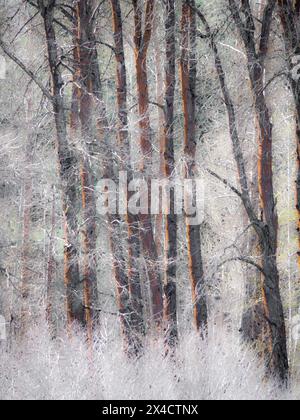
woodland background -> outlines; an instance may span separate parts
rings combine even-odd
[[[5,399],[152,399],[270,399],[299,397],[299,313],[300,127],[300,84],[297,72],[300,61],[300,1],[285,0],[204,0],[103,0],[42,0],[36,1],[0,0],[0,53],[6,64],[6,77],[0,80],[0,218],[0,312],[6,320],[7,340],[0,341],[0,398]],[[97,213],[95,184],[103,177],[117,180],[119,171],[126,170],[130,179],[182,176],[188,178],[202,177],[205,181],[205,221],[199,226],[189,228],[183,216],[150,216],[102,217]]]

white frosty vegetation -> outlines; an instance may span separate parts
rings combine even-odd
[[[232,334],[215,330],[214,335],[209,337],[207,342],[203,342],[196,333],[188,332],[182,339],[177,352],[176,360],[165,358],[162,352],[162,342],[150,342],[144,355],[138,361],[129,361],[124,354],[121,343],[117,338],[109,337],[103,338],[103,333],[95,345],[95,350],[92,357],[82,336],[78,333],[71,339],[63,335],[54,342],[47,332],[46,325],[36,325],[29,333],[25,344],[21,347],[15,345],[11,352],[7,352],[3,346],[0,351],[0,364],[1,374],[0,399],[49,399],[70,400],[93,399],[97,400],[116,399],[134,400],[139,399],[163,399],[239,400],[252,399],[256,400],[296,398],[296,395],[279,390],[273,381],[266,381],[263,366],[259,367],[259,363],[254,353],[241,343],[238,337]]]

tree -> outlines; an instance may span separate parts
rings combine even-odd
[[[81,74],[86,87],[85,92],[81,94],[81,99],[85,98],[81,105],[82,114],[81,115],[82,126],[88,131],[92,121],[92,109],[97,116],[97,130],[98,144],[89,143],[87,152],[90,157],[96,149],[99,155],[104,177],[113,180],[117,183],[117,174],[115,173],[112,146],[110,140],[110,131],[107,119],[107,111],[102,96],[102,86],[101,82],[97,46],[94,30],[94,24],[93,11],[91,2],[79,1],[80,10],[81,34]],[[140,338],[132,333],[132,322],[134,318],[136,329],[141,328],[142,319],[137,317],[133,317],[133,310],[130,298],[130,289],[122,247],[120,243],[120,229],[121,221],[118,215],[108,214],[107,217],[110,247],[113,257],[113,268],[116,284],[117,301],[125,345],[126,351],[130,355],[136,355],[141,346]],[[92,225],[86,227],[90,235],[95,235],[96,226],[94,216],[96,211],[94,197],[90,196],[94,188],[86,187],[86,190],[90,192],[89,206]],[[84,173],[90,177],[92,173],[92,167],[85,167]],[[92,251],[95,245],[95,237],[92,236],[89,242],[93,247],[88,249]],[[95,299],[90,299],[91,306],[87,304],[87,308],[93,310],[95,303]],[[132,303],[141,305],[141,300],[138,298]],[[89,69],[83,73],[82,70],[85,67]],[[138,289],[139,283],[132,286]],[[121,111],[123,117],[125,109]],[[86,203],[82,206],[86,209]],[[87,111],[89,115],[84,115]],[[85,202],[87,197],[83,197]],[[133,224],[130,229],[134,229]],[[123,137],[123,132],[120,131]]]
[[[262,266],[247,258],[238,258],[243,262],[253,265],[263,274],[263,282],[262,289],[264,308],[264,315],[269,325],[269,353],[266,365],[269,372],[276,375],[283,383],[287,382],[289,369],[288,361],[285,322],[282,302],[280,293],[279,276],[276,257],[277,249],[277,216],[275,206],[269,203],[274,203],[272,171],[272,161],[271,146],[272,142],[271,129],[268,110],[263,95],[263,89],[259,89],[257,83],[263,88],[261,77],[262,70],[257,62],[258,58],[253,37],[252,38],[254,22],[247,2],[245,11],[247,18],[245,23],[242,22],[238,9],[235,3],[229,0],[234,19],[240,30],[245,43],[253,52],[246,50],[249,55],[248,59],[253,61],[249,62],[249,70],[254,96],[256,113],[260,112],[264,113],[257,115],[261,134],[259,147],[260,155],[259,185],[261,198],[261,205],[264,212],[263,219],[259,219],[251,201],[243,153],[239,136],[234,105],[227,85],[226,78],[214,34],[211,30],[207,20],[200,10],[194,8],[205,27],[215,59],[215,65],[224,99],[229,121],[229,127],[234,156],[237,165],[241,192],[213,172],[210,173],[233,190],[241,199],[248,215],[249,220],[259,239],[262,252]],[[263,65],[267,49],[273,8],[270,2],[265,8],[262,29],[262,38],[260,46],[263,57],[259,65]],[[245,30],[244,24],[250,25],[252,29]]]
[[[295,65],[297,64],[300,53],[300,36],[299,32],[300,18],[300,1],[283,0],[279,0],[279,10],[283,32],[286,54],[286,59],[289,71],[290,71],[289,79],[294,99],[296,112],[296,134],[297,168],[296,191],[296,206],[298,217],[297,229],[298,233],[299,249],[300,249],[300,81],[296,70],[296,76],[294,73]],[[298,251],[298,264],[300,268],[300,250]]]
[[[175,0],[167,0],[166,5],[165,32],[166,43],[165,70],[165,92],[164,115],[165,115],[163,143],[163,164],[164,174],[168,179],[172,180],[175,169],[174,140],[174,109],[176,76],[176,38],[175,29],[176,25],[175,4]],[[177,217],[175,213],[175,197],[174,189],[170,190],[170,214],[166,216],[165,225],[165,259],[166,263],[164,285],[165,304],[166,336],[167,345],[172,347],[176,343],[178,338],[177,317],[177,292],[176,287],[177,261]]]
[[[255,32],[255,25],[251,8],[248,1],[244,1],[240,12],[235,1],[229,0],[229,4],[234,20],[244,44],[248,62],[248,69],[253,97],[259,135],[258,154],[258,182],[261,212],[261,220],[264,225],[264,234],[261,239],[262,245],[262,267],[266,275],[263,290],[263,300],[265,307],[265,315],[268,320],[270,331],[270,353],[272,354],[274,347],[279,347],[278,360],[273,360],[275,369],[280,369],[282,378],[286,372],[287,364],[286,336],[284,317],[279,285],[279,275],[277,267],[278,231],[278,218],[275,200],[273,182],[273,171],[272,148],[273,140],[271,119],[264,93],[264,82],[265,60],[267,55],[273,14],[276,4],[276,0],[269,0],[264,9],[261,27],[260,42],[257,49],[254,36]]]
[[[64,99],[61,94],[61,90],[64,86],[59,66],[59,59],[58,48],[54,26],[54,9],[56,5],[56,0],[51,0],[46,3],[41,0],[38,3],[43,20],[47,46],[48,58],[51,76],[53,95],[51,98],[55,120],[57,140],[57,150],[59,169],[59,175],[61,183],[62,202],[64,218],[65,242],[64,252],[65,270],[64,278],[66,289],[67,311],[68,322],[70,326],[75,320],[84,323],[84,312],[82,303],[79,296],[80,286],[80,277],[78,259],[78,243],[77,239],[78,231],[78,227],[76,210],[77,196],[76,187],[78,163],[73,150],[70,148],[67,137],[67,128]]]
[[[119,146],[121,153],[121,162],[122,170],[126,170],[128,174],[128,184],[133,178],[133,171],[130,156],[130,142],[128,130],[128,116],[127,93],[127,77],[124,46],[122,12],[119,0],[111,0],[114,38],[114,48],[116,63],[116,92],[118,115],[118,134]],[[144,334],[143,305],[139,270],[138,265],[138,259],[140,255],[139,225],[138,218],[128,211],[128,204],[130,199],[130,195],[127,190],[127,210],[126,219],[128,234],[128,275],[129,291],[134,313],[132,320],[132,328],[139,334]]]
[[[181,33],[182,33],[180,69],[181,71],[181,82],[184,118],[184,138],[185,174],[186,178],[193,179],[196,177],[197,168],[196,159],[196,149],[197,145],[196,136],[196,80],[197,70],[196,47],[196,16],[194,8],[195,2],[184,1],[182,8]],[[190,276],[192,289],[192,299],[193,303],[194,319],[197,330],[201,331],[201,335],[205,332],[207,325],[207,305],[205,293],[204,273],[202,257],[200,229],[200,225],[191,225],[187,219],[186,225]]]
[[[165,120],[164,105],[163,107],[165,90],[164,83],[164,72],[163,53],[159,47],[156,50],[155,58],[156,94],[156,102],[158,114],[158,120],[157,139],[159,151],[158,164],[159,175],[162,179],[165,176],[164,171],[164,130]],[[159,210],[159,214],[155,218],[155,240],[158,257],[164,255],[164,246],[165,238],[163,230],[164,230],[164,221],[163,212]],[[160,45],[160,24],[159,20],[162,9],[158,2],[156,5],[153,28],[153,41],[155,45]],[[163,269],[161,273],[163,277]]]
[[[93,95],[92,66],[93,46],[88,38],[88,34],[91,16],[91,12],[88,2],[79,0],[76,6],[76,13],[77,35],[75,42],[75,62],[80,68],[75,70],[75,78],[74,83],[79,83],[80,88],[78,92],[75,96],[78,100],[79,118],[81,125],[81,137],[85,154],[81,157],[80,168],[80,174],[82,194],[82,205],[84,225],[82,230],[83,232],[83,244],[84,262],[83,275],[85,315],[89,340],[92,341],[94,324],[97,313],[95,309],[98,305],[97,269],[96,252],[97,233],[96,222],[96,209],[95,186],[96,182],[91,161],[93,154]]]
[[[144,31],[143,30],[143,9],[140,0],[132,0],[134,11],[134,35],[135,57],[137,89],[139,117],[140,139],[140,145],[142,153],[142,172],[147,178],[151,169],[152,155],[151,127],[150,123],[149,106],[149,94],[147,68],[147,53],[151,39],[153,23],[155,1],[147,0],[146,5]],[[147,261],[147,272],[150,284],[152,314],[154,322],[159,328],[161,324],[163,315],[163,302],[162,287],[160,275],[157,265],[157,251],[153,231],[151,216],[147,214],[139,214],[140,228],[140,237],[144,255]]]
[[[46,306],[46,319],[50,328],[53,328],[53,286],[56,266],[54,254],[54,246],[56,227],[56,191],[53,185],[52,207],[51,216],[51,229],[50,233],[48,250],[47,265],[47,283]]]
[[[22,298],[21,321],[21,328],[23,333],[27,332],[30,320],[30,286],[32,274],[30,268],[31,229],[31,217],[33,193],[33,185],[32,172],[31,168],[33,159],[33,144],[32,140],[33,122],[33,117],[32,100],[30,97],[27,102],[26,118],[27,128],[27,136],[25,148],[25,152],[26,174],[24,178],[23,190],[23,232],[21,256],[21,277],[22,285],[21,283]]]

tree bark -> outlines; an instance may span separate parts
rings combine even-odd
[[[140,145],[142,153],[142,162],[141,169],[149,185],[149,171],[151,170],[152,154],[151,128],[149,110],[149,96],[147,66],[147,55],[152,33],[154,8],[155,4],[155,0],[147,0],[146,4],[145,19],[145,28],[143,32],[143,13],[141,4],[139,0],[133,0],[135,29],[134,41],[135,47],[135,57],[138,101],[139,117],[140,139]],[[163,317],[163,298],[161,278],[157,263],[158,256],[152,227],[151,215],[139,214],[140,228],[140,238],[145,258],[147,262],[147,268],[150,285],[152,314],[155,325],[160,328]]]
[[[157,104],[162,106],[157,106],[158,112],[158,125],[157,136],[159,153],[158,162],[158,169],[159,177],[164,178],[164,150],[165,136],[164,132],[165,120],[164,108],[163,107],[165,91],[164,86],[164,76],[163,59],[161,49],[159,45],[160,41],[158,32],[159,28],[159,24],[158,23],[160,18],[159,13],[162,11],[157,3],[154,21],[154,42],[158,47],[156,51],[155,58],[156,84],[156,100]],[[164,230],[164,219],[162,211],[155,217],[155,241],[159,260],[164,254],[164,245],[165,241]],[[163,270],[160,271],[163,275]]]
[[[46,307],[46,320],[51,330],[53,330],[54,326],[53,319],[53,285],[54,281],[56,264],[55,263],[54,250],[54,246],[56,226],[56,191],[53,185],[52,207],[51,218],[51,229],[49,243],[48,251],[47,272],[47,284]]]
[[[253,89],[256,113],[259,109],[262,113],[257,116],[260,128],[260,134],[259,155],[260,159],[259,180],[259,189],[261,197],[261,205],[264,211],[263,219],[258,218],[251,201],[245,167],[245,163],[237,128],[237,124],[234,105],[226,82],[226,78],[216,42],[213,34],[206,19],[199,9],[196,9],[198,15],[205,27],[214,55],[216,68],[228,115],[230,132],[234,156],[237,163],[241,193],[233,187],[230,188],[239,195],[243,203],[251,224],[257,233],[262,251],[262,267],[258,268],[263,272],[262,293],[265,319],[267,320],[270,334],[269,356],[266,365],[268,372],[279,378],[285,384],[287,380],[289,372],[284,314],[279,285],[279,277],[276,258],[277,250],[277,231],[278,225],[273,192],[272,163],[272,129],[269,117],[269,113],[263,95],[263,89],[259,89],[255,82],[261,83],[258,76],[259,67],[256,62],[252,63],[253,68],[249,65],[250,76]],[[254,38],[254,23],[248,1],[242,2],[245,7],[247,30],[242,21],[235,1],[229,0],[232,14],[244,42],[249,59],[257,56]],[[263,20],[260,50],[262,56],[260,75],[264,66],[264,60],[267,50],[274,4],[270,1],[266,7]],[[224,180],[225,185],[229,184]]]
[[[265,274],[263,285],[263,297],[264,313],[269,325],[270,334],[270,364],[284,381],[288,368],[288,363],[284,314],[279,285],[280,281],[277,265],[278,235],[278,220],[273,183],[273,163],[272,154],[273,138],[270,114],[264,93],[264,83],[265,59],[267,55],[273,14],[276,4],[276,0],[269,0],[264,8],[260,38],[260,43],[257,50],[255,39],[255,25],[249,0],[244,2],[240,13],[234,0],[229,0],[229,4],[234,20],[244,44],[248,62],[248,69],[253,96],[259,136],[258,153],[258,182],[261,212],[261,220],[264,225],[260,237],[262,252],[262,267]],[[242,21],[241,12],[245,17]]]
[[[182,9],[181,32],[182,33],[180,66],[182,95],[184,116],[184,143],[185,165],[186,166],[185,177],[191,179],[196,178],[196,149],[197,145],[196,134],[196,74],[197,70],[196,49],[196,17],[194,9],[195,2],[184,1]],[[204,336],[207,325],[207,305],[205,292],[204,273],[202,257],[201,240],[200,233],[201,229],[200,225],[190,225],[187,218],[186,225],[189,265],[189,269],[191,282],[194,319],[197,330]]]
[[[96,227],[96,209],[95,186],[96,182],[91,161],[93,154],[93,103],[92,66],[93,46],[88,37],[88,27],[90,23],[91,16],[87,1],[79,0],[76,6],[76,12],[77,34],[76,44],[78,49],[79,67],[78,73],[80,86],[79,97],[79,117],[81,125],[81,137],[85,151],[85,155],[81,157],[80,168],[80,174],[82,194],[82,205],[84,224],[82,231],[83,235],[83,254],[84,258],[83,271],[84,302],[86,323],[89,341],[92,342],[93,338],[93,330],[95,325],[97,314],[94,309],[98,306],[97,270],[96,249],[97,238]]]
[[[57,147],[59,174],[61,186],[64,221],[65,242],[64,251],[64,278],[66,289],[66,300],[68,324],[70,327],[75,320],[84,325],[84,312],[82,302],[79,296],[80,288],[80,279],[78,257],[78,243],[77,238],[78,234],[77,213],[76,205],[77,201],[77,194],[76,190],[78,162],[73,152],[68,143],[64,99],[60,92],[64,85],[59,68],[59,62],[58,49],[53,21],[54,17],[55,0],[49,0],[47,5],[41,0],[38,3],[43,20],[47,44],[47,50],[51,76],[53,95],[53,108],[55,119],[57,139]]]
[[[300,1],[283,0],[279,0],[279,10],[283,31],[288,69],[291,73],[289,77],[291,87],[293,94],[295,104],[296,116],[296,141],[297,163],[296,195],[296,208],[298,216],[297,224],[298,240],[299,248],[297,256],[298,256],[298,265],[300,270],[300,77],[294,77],[292,73],[295,64],[292,58],[300,56],[300,35],[299,31],[300,25]]]
[[[120,0],[111,0],[113,24],[114,42],[116,65],[116,84],[117,98],[118,120],[118,133],[119,145],[121,152],[121,161],[122,169],[128,172],[128,184],[133,178],[133,173],[130,155],[130,142],[128,130],[127,82],[127,76],[124,47],[122,14]],[[137,333],[143,335],[145,331],[141,286],[138,262],[140,255],[140,244],[139,235],[138,218],[128,211],[128,203],[130,199],[130,195],[127,191],[127,209],[126,220],[128,232],[128,278],[130,298],[132,303],[132,308],[134,312],[132,319],[132,326]]]
[[[176,25],[175,0],[167,0],[166,5],[165,34],[166,39],[165,90],[165,102],[163,146],[162,150],[163,154],[163,172],[165,177],[172,181],[175,174],[174,135],[174,107],[176,79]],[[165,304],[164,311],[164,316],[166,324],[166,330],[165,337],[167,346],[172,348],[177,343],[178,337],[177,312],[177,286],[176,282],[177,266],[177,217],[175,213],[175,196],[173,188],[170,192],[170,214],[165,217],[165,268],[164,291]]]
[[[27,135],[25,147],[25,158],[26,172],[24,177],[23,190],[23,231],[21,257],[21,291],[22,295],[21,316],[21,330],[22,334],[25,334],[29,326],[31,313],[30,306],[30,285],[32,274],[30,267],[30,253],[31,219],[32,202],[33,196],[32,175],[32,171],[31,167],[33,158],[32,153],[33,144],[32,139],[33,132],[32,125],[33,112],[32,107],[32,99],[28,99],[28,103],[26,112],[27,114]]]
[[[268,328],[267,322],[265,319],[262,298],[261,287],[262,281],[260,272],[253,267],[249,266],[245,270],[245,282],[246,288],[245,292],[244,311],[242,319],[241,329],[242,335],[246,342],[255,343],[261,355],[265,350],[264,346]],[[257,150],[253,154],[249,160],[253,161],[251,179],[249,179],[249,186],[251,199],[253,207],[257,212],[260,207],[258,180],[258,161]],[[256,233],[251,230],[247,229],[249,222],[246,214],[245,225],[247,230],[245,247],[247,250],[247,256],[256,256],[258,260],[262,254]],[[256,15],[261,22],[264,15],[265,1],[262,1],[256,5]],[[257,120],[255,115],[255,121],[257,145],[260,141],[260,137]],[[257,40],[256,45],[259,48],[260,40],[259,35],[256,30],[255,36]],[[265,79],[265,70],[263,78]]]
[[[102,90],[96,41],[93,25],[92,12],[92,5],[90,1],[88,2],[81,0],[83,14],[80,19],[85,21],[85,44],[89,57],[86,61],[89,65],[89,71],[88,78],[89,82],[88,89],[88,98],[89,106],[94,105],[94,108],[97,112],[97,130],[99,143],[93,145],[101,157],[101,160],[104,178],[111,179],[117,183],[117,178],[114,168],[114,161],[110,141],[109,125],[106,116],[106,108],[102,96]],[[132,333],[133,311],[130,298],[128,279],[126,271],[126,265],[120,240],[120,219],[118,215],[113,215],[109,214],[107,217],[109,238],[110,246],[113,257],[113,269],[116,285],[117,302],[126,352],[130,355],[136,355],[140,350],[141,346],[140,337],[136,336]],[[140,320],[135,323],[140,326]],[[92,98],[93,102],[89,102]]]

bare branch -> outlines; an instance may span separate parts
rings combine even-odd
[[[243,197],[241,192],[237,190],[238,189],[231,185],[231,183],[224,178],[223,178],[214,172],[209,169],[207,169],[207,172],[214,177],[220,181],[227,187],[231,189],[235,194],[243,200]]]
[[[4,42],[4,41],[0,39],[0,46],[6,55],[22,69],[33,81],[40,89],[44,95],[48,98],[49,101],[53,101],[53,97],[50,93],[37,78],[33,72],[29,69],[27,67],[21,60],[12,53],[8,47]]]
[[[256,263],[251,259],[246,257],[240,256],[242,257],[234,257],[227,259],[221,263],[217,266],[217,269],[219,269],[226,264],[230,262],[235,262],[239,261],[245,263],[254,267],[259,271],[265,276],[267,275],[265,273],[261,266]]]

